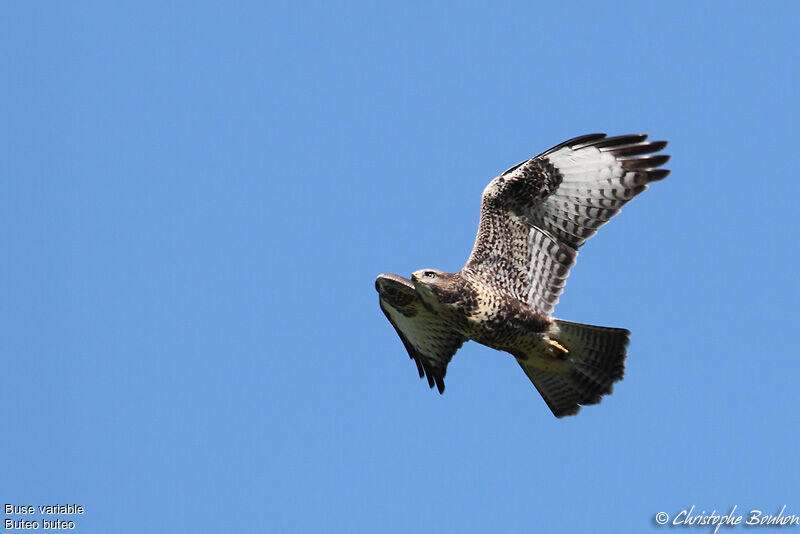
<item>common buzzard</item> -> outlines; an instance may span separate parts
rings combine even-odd
[[[511,168],[492,180],[483,192],[477,238],[467,263],[457,274],[431,269],[416,271],[409,280],[393,274],[379,275],[376,281],[380,307],[394,327],[422,376],[442,394],[446,367],[457,350],[469,339],[514,356],[556,417],[578,414],[581,405],[599,404],[602,395],[611,393],[613,384],[623,378],[629,330],[586,325],[550,317],[581,246],[627,202],[648,188],[648,183],[666,178],[670,171],[659,168],[669,160],[668,155],[652,155],[666,147],[666,141],[646,142],[646,134],[608,137],[604,134],[591,134],[573,138]]]

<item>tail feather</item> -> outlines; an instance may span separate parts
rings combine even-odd
[[[625,370],[626,348],[628,344],[630,331],[623,329],[594,326],[553,319],[553,324],[547,334],[550,339],[555,341],[565,349],[566,353],[561,355],[545,354],[517,360],[555,416],[560,417],[577,414],[581,405],[598,404],[603,396],[612,393],[614,383],[622,379]]]

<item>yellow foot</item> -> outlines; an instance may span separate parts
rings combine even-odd
[[[560,351],[564,354],[568,354],[569,352],[567,349],[558,342],[555,340],[551,339],[547,341],[551,346]]]

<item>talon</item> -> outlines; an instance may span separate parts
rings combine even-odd
[[[567,349],[558,342],[555,340],[551,339],[547,341],[551,346],[559,350],[565,354],[568,354],[569,352]]]

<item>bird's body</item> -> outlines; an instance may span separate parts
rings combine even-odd
[[[412,281],[424,306],[443,320],[455,331],[467,338],[495,349],[519,355],[523,357],[539,346],[551,322],[546,316],[536,312],[528,306],[505,294],[504,290],[496,285],[486,283],[468,272],[462,273],[444,273],[440,271],[427,271],[435,272],[439,283],[433,287],[417,280],[424,280],[425,276],[412,275]]]
[[[447,364],[463,342],[470,339],[514,356],[557,417],[578,413],[579,405],[598,403],[602,395],[610,393],[614,382],[622,378],[629,334],[628,330],[582,325],[550,317],[577,255],[577,249],[626,202],[647,188],[649,182],[664,178],[669,172],[658,168],[669,156],[642,156],[662,149],[666,142],[644,143],[646,136],[636,135],[607,138],[602,133],[574,138],[514,167],[494,179],[483,192],[478,233],[473,251],[465,266],[456,274],[430,269],[415,272],[410,281],[396,275],[380,275],[376,281],[382,310],[395,328],[421,373],[442,392]]]

